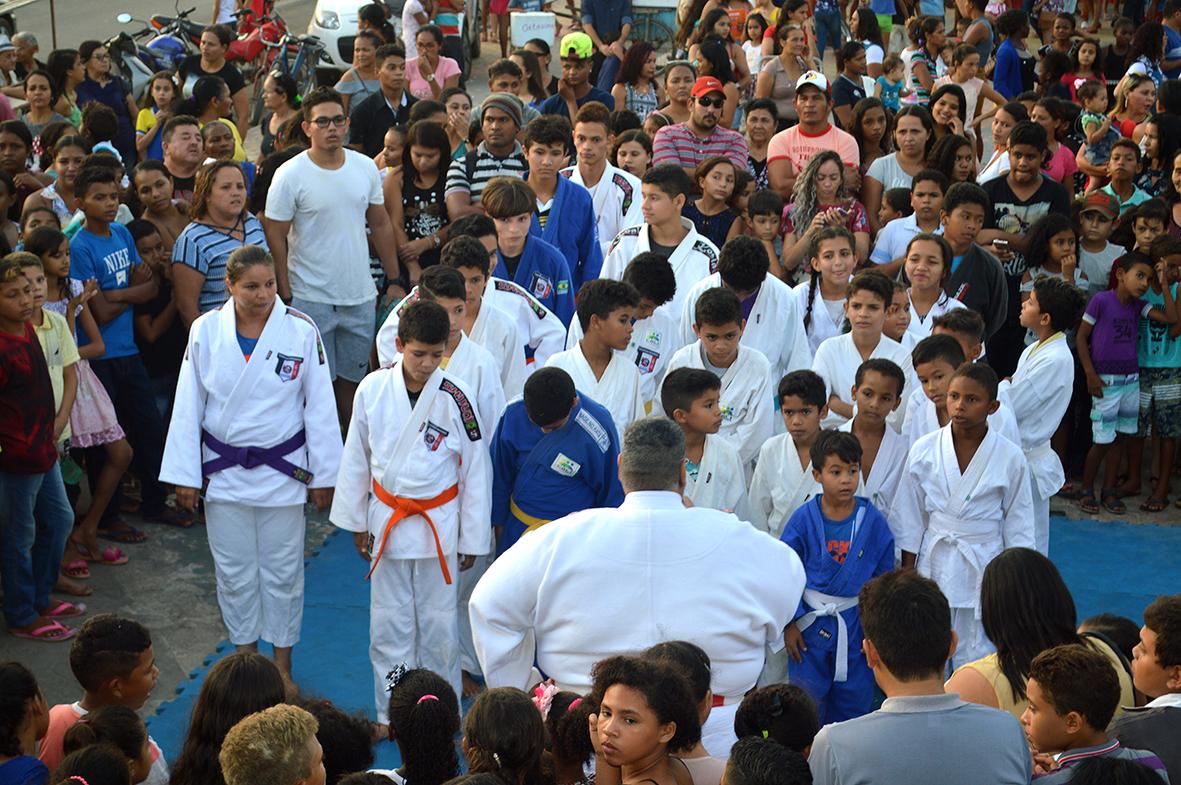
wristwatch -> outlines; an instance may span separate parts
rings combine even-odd
[[[430,82],[434,82],[436,78],[434,73],[431,73],[426,76],[426,80]]]

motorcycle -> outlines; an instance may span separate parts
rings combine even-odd
[[[145,34],[141,31],[134,36],[122,31],[104,42],[110,56],[112,74],[121,77],[130,85],[133,97],[138,100],[146,89],[153,74],[162,69],[162,65],[151,52],[137,43],[136,38]]]

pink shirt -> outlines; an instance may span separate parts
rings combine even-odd
[[[835,150],[847,166],[858,167],[860,162],[859,147],[852,136],[830,124],[825,131],[817,135],[807,134],[799,124],[776,134],[770,141],[768,148],[768,164],[780,159],[786,158],[791,162],[794,174],[799,175],[811,157],[818,152],[825,150]]]
[[[1057,151],[1052,155],[1044,171],[1050,178],[1066,187],[1069,193],[1074,193],[1074,188],[1071,179],[1077,170],[1076,156],[1066,144],[1059,144]]]
[[[413,58],[406,61],[406,73],[409,78],[409,91],[411,95],[420,100],[435,99],[429,82],[424,79],[419,68],[419,58]],[[458,64],[453,58],[440,56],[435,72],[435,79],[441,91],[447,79],[462,73]]]

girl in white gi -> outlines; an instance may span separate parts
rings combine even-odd
[[[914,236],[907,245],[904,256],[904,269],[906,278],[910,283],[908,294],[910,305],[910,321],[906,330],[913,340],[911,346],[931,334],[934,319],[951,310],[965,307],[960,301],[949,296],[943,287],[950,275],[953,255],[950,245],[939,235],[921,233]]]
[[[329,521],[352,533],[357,550],[370,564],[368,576],[371,580],[370,647],[378,722],[387,722],[386,676],[399,662],[433,670],[448,680],[457,694],[462,692],[458,642],[456,574],[491,549],[491,462],[475,401],[462,382],[439,369],[451,327],[447,312],[439,303],[419,301],[402,311],[396,347],[402,357],[392,366],[369,374],[358,387]]]
[[[950,424],[917,440],[912,447],[894,503],[894,515],[890,523],[902,555],[902,566],[915,566],[921,574],[936,581],[948,600],[958,641],[952,661],[953,668],[987,655],[993,650],[980,621],[980,584],[986,564],[1005,548],[1034,546],[1029,470],[1021,449],[988,426],[988,415],[997,409],[997,375],[987,364],[967,363],[956,371],[947,390]]]
[[[856,263],[853,234],[843,226],[830,226],[818,231],[809,252],[811,269],[809,280],[794,287],[793,291],[799,299],[800,308],[811,351],[815,353],[825,339],[841,334],[845,318],[844,310],[848,284]]]
[[[1032,291],[1022,305],[1019,322],[1036,336],[1036,342],[1024,349],[1012,378],[1001,382],[999,394],[1010,406],[1017,420],[1023,450],[1030,467],[1036,549],[1044,555],[1049,553],[1049,498],[1060,490],[1065,480],[1061,461],[1050,445],[1050,440],[1061,422],[1069,403],[1074,377],[1074,363],[1064,331],[1077,326],[1085,305],[1085,296],[1078,287],[1058,278],[1042,277],[1034,281]]]
[[[259,246],[244,246],[231,253],[225,269],[230,300],[219,309],[205,313],[193,322],[181,371],[161,469],[161,482],[175,485],[178,506],[193,510],[204,481],[208,538],[216,569],[218,600],[230,639],[240,651],[254,651],[260,638],[273,643],[276,663],[288,681],[291,677],[291,651],[299,636],[303,609],[304,503],[310,501],[322,510],[330,503],[341,456],[341,440],[330,376],[318,331],[311,319],[277,299],[274,260]]]
[[[857,370],[862,362],[871,358],[889,359],[903,370],[905,378],[909,380],[912,374],[910,353],[899,343],[882,334],[887,309],[893,298],[893,283],[879,272],[869,271],[857,275],[848,285],[845,313],[851,327],[850,332],[824,340],[817,351],[811,368],[825,380],[829,393],[829,416],[821,423],[825,427],[838,427],[854,415],[852,392]],[[901,427],[902,411],[898,410],[890,416],[890,423],[897,429]],[[902,393],[903,400],[910,391],[909,383]]]

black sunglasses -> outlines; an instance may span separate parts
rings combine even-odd
[[[708,97],[700,97],[696,99],[697,104],[706,108],[715,107],[720,109],[725,107],[725,98],[712,99]]]

